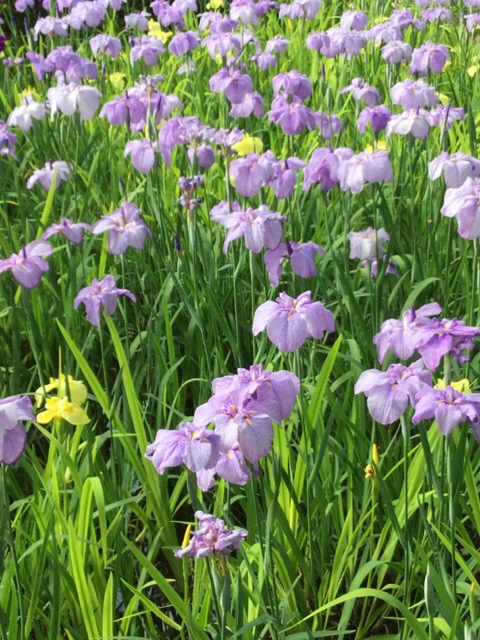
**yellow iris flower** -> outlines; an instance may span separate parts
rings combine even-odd
[[[45,410],[36,415],[36,420],[41,424],[46,424],[55,419],[59,420],[63,419],[73,425],[82,425],[87,424],[90,420],[85,410],[79,405],[73,402],[69,402],[66,398],[52,397],[54,398],[47,398],[45,402]]]
[[[36,404],[38,407],[42,406],[46,394],[56,390],[58,398],[68,398],[67,385],[71,402],[78,405],[83,405],[87,398],[87,389],[82,381],[74,380],[70,374],[66,379],[65,374],[61,374],[59,379],[50,378],[49,384],[36,390],[35,394]]]
[[[235,143],[232,147],[238,154],[240,156],[245,156],[252,152],[259,153],[263,152],[263,144],[260,138],[250,136],[247,132],[239,143]]]

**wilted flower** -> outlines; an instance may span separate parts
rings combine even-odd
[[[102,306],[106,315],[112,315],[116,309],[118,297],[122,296],[126,296],[136,303],[136,297],[129,291],[125,289],[117,288],[113,276],[108,275],[102,280],[93,280],[91,285],[80,290],[74,301],[74,307],[76,310],[83,301],[88,321],[95,326],[99,326],[100,322],[100,310]]]
[[[18,460],[24,451],[27,435],[25,428],[19,421],[26,420],[34,421],[32,402],[28,396],[22,396],[18,395],[0,399],[0,463],[8,465],[12,464]]]
[[[305,341],[309,337],[321,340],[325,331],[334,332],[334,321],[333,314],[324,307],[322,303],[311,301],[311,292],[307,291],[294,299],[284,292],[279,295],[275,301],[268,301],[259,306],[255,313],[252,331],[255,336],[266,329],[269,338],[282,352],[291,352],[297,350]]]
[[[201,511],[196,511],[195,516],[199,522],[199,529],[192,534],[192,538],[187,546],[174,552],[176,558],[182,558],[186,556],[200,558],[206,557],[215,554],[228,555],[237,550],[239,545],[249,533],[243,529],[230,530],[225,527],[224,521],[212,515],[205,514]]]
[[[14,277],[20,284],[26,288],[35,288],[40,282],[43,272],[48,271],[49,266],[42,256],[50,256],[53,252],[53,248],[51,244],[42,240],[34,241],[22,247],[21,251],[17,254],[12,254],[9,259],[0,260],[0,273],[10,269]]]
[[[66,181],[72,167],[65,161],[53,161],[55,162],[48,161],[42,169],[36,169],[27,182],[27,188],[31,190],[37,181],[38,181],[45,190],[49,190],[55,176],[55,189],[60,185],[61,181]]]
[[[92,233],[96,235],[109,231],[108,242],[108,247],[111,254],[118,255],[122,254],[127,251],[128,247],[132,247],[138,250],[142,250],[145,242],[146,236],[152,234],[148,226],[141,218],[141,211],[137,206],[130,202],[125,202],[115,211],[111,214],[102,216],[100,220],[93,225],[92,229]]]
[[[376,421],[384,425],[389,424],[399,419],[406,409],[409,403],[415,407],[417,395],[425,385],[430,388],[432,384],[432,377],[430,372],[423,369],[423,361],[420,359],[407,367],[400,364],[391,364],[385,372],[374,369],[362,372],[354,387],[354,393],[362,393],[366,395],[369,412]]]

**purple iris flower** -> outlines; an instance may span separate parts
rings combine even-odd
[[[365,133],[368,123],[370,123],[374,132],[379,132],[385,129],[392,116],[391,112],[384,104],[376,106],[367,107],[360,112],[357,122],[357,128],[362,134]]]
[[[150,15],[147,11],[143,11],[139,13],[130,13],[124,17],[125,24],[127,28],[135,28],[141,31],[145,31],[149,28],[148,21]]]
[[[5,122],[0,120],[0,155],[9,155],[17,159],[14,149],[16,141],[17,136],[7,128]]]
[[[290,43],[290,41],[282,35],[276,35],[266,43],[264,50],[266,54],[270,54],[274,53],[277,54],[281,54],[285,53],[287,48]]]
[[[262,205],[256,209],[250,208],[244,211],[237,203],[230,204],[225,201],[213,207],[210,213],[211,218],[228,229],[223,248],[224,253],[227,253],[230,242],[244,235],[246,247],[255,253],[259,253],[264,246],[270,249],[277,247],[281,240],[283,231],[282,226],[284,216],[277,212],[272,212],[266,205]]]
[[[328,33],[330,40],[330,51],[325,51],[324,54],[328,57],[332,57],[336,55],[345,55],[347,59],[349,59],[359,54],[366,44],[367,40],[365,34],[351,29],[345,29],[342,27],[334,27],[329,30]]]
[[[370,227],[362,231],[349,233],[350,247],[349,259],[369,260],[382,258],[385,254],[385,243],[389,241],[390,237],[388,233],[382,227],[378,231]]]
[[[458,152],[450,155],[448,152],[443,152],[428,164],[428,175],[431,180],[436,180],[443,174],[447,187],[456,189],[462,186],[467,178],[474,178],[480,176],[480,161],[462,152]]]
[[[91,227],[89,224],[81,222],[79,223],[75,223],[71,220],[67,218],[62,218],[59,223],[53,224],[47,228],[40,239],[45,240],[58,233],[62,235],[70,241],[76,244],[80,244],[83,239],[83,233],[85,229],[91,231]]]
[[[233,104],[229,114],[231,117],[236,118],[242,117],[246,118],[253,114],[258,118],[262,118],[264,114],[264,102],[262,96],[257,92],[245,94],[241,102]]]
[[[299,102],[288,102],[287,98],[283,96],[279,96],[272,101],[272,109],[267,113],[269,120],[281,126],[283,132],[287,135],[294,135],[301,134],[307,128],[310,132],[316,127],[316,114],[310,108],[303,105]]]
[[[135,168],[142,173],[149,173],[153,167],[155,162],[155,153],[158,147],[158,143],[147,138],[142,139],[144,140],[134,140],[127,143],[124,153],[124,157],[131,156],[132,163]]]
[[[322,303],[311,301],[311,291],[306,291],[296,298],[292,298],[285,292],[281,293],[275,301],[268,301],[259,306],[255,312],[253,326],[253,334],[257,335],[266,329],[269,338],[282,352],[291,352],[297,350],[305,341],[309,337],[321,340],[325,331],[334,332],[334,318],[332,313],[324,307]]]
[[[480,13],[472,13],[465,16],[465,22],[467,31],[471,33],[472,32],[480,25]]]
[[[431,8],[423,10],[421,14],[422,19],[427,22],[432,22],[441,21],[452,22],[452,16],[451,12],[448,8],[444,7],[431,7]]]
[[[253,89],[253,83],[250,76],[242,73],[239,69],[230,70],[223,68],[212,76],[209,81],[210,90],[216,93],[224,93],[225,95],[232,104],[240,103],[246,94],[252,93]]]
[[[480,237],[480,178],[471,179],[469,176],[460,187],[447,189],[445,194],[443,207],[441,209],[441,214],[447,217],[457,217],[458,227],[458,232],[461,237],[467,239],[474,239]]]
[[[65,19],[55,18],[51,16],[38,19],[34,27],[34,40],[37,41],[39,34],[46,35],[51,35],[68,36],[68,27],[70,26],[70,22]]]
[[[225,396],[236,390],[243,390],[260,403],[263,412],[267,413],[274,422],[278,423],[289,418],[300,389],[300,381],[296,375],[288,371],[272,371],[264,369],[261,364],[253,365],[248,369],[239,368],[236,374],[214,379],[212,383],[212,390],[216,396]]]
[[[59,186],[62,181],[66,181],[71,170],[71,165],[64,161],[56,161],[54,162],[48,161],[42,169],[35,170],[34,172],[27,182],[27,188],[32,189],[36,182],[40,182],[41,186],[46,190],[49,190],[55,175],[55,189]]]
[[[277,75],[273,78],[272,83],[275,97],[282,95],[291,97],[300,101],[306,100],[312,94],[312,85],[307,76],[295,70],[293,70],[288,72]]]
[[[398,64],[402,62],[407,62],[411,60],[413,51],[411,45],[401,40],[392,40],[383,46],[381,51],[383,59],[390,64]]]
[[[455,318],[451,320],[447,319],[439,320],[435,318],[432,321],[424,324],[416,330],[411,343],[414,348],[419,352],[427,366],[433,371],[437,369],[443,357],[447,355],[454,357],[458,364],[462,364],[468,361],[469,357],[465,352],[473,349],[473,337],[480,337],[480,328],[466,326],[464,321],[460,321]]]
[[[415,407],[417,394],[426,386],[430,388],[432,384],[432,377],[430,372],[423,369],[423,361],[420,359],[407,367],[400,364],[391,364],[385,372],[374,369],[362,372],[354,387],[354,393],[362,393],[366,395],[369,412],[376,421],[384,425],[394,422],[400,418],[410,404]]]
[[[19,459],[23,452],[25,447],[27,436],[25,428],[19,421],[24,420],[35,421],[32,403],[28,396],[20,396],[18,395],[0,399],[0,463],[11,465]]]
[[[339,94],[351,93],[355,101],[364,100],[366,107],[372,107],[378,103],[381,99],[378,90],[373,87],[361,78],[354,78],[351,83],[351,84],[341,90]]]
[[[91,285],[81,289],[74,300],[74,308],[77,309],[82,302],[85,305],[87,320],[95,326],[99,326],[100,322],[100,309],[103,307],[105,315],[112,315],[116,308],[119,296],[126,296],[135,303],[137,299],[130,291],[116,287],[115,279],[112,275],[108,275],[102,280],[93,280]]]
[[[335,135],[340,132],[343,126],[342,122],[338,116],[334,114],[328,114],[322,111],[317,111],[319,112],[314,113],[315,122],[320,132],[322,137],[327,140],[332,138]]]
[[[284,160],[277,161],[274,174],[268,184],[268,186],[272,188],[277,198],[282,199],[292,195],[296,182],[296,171],[306,167],[306,163],[295,157],[291,157]]]
[[[51,244],[42,240],[34,241],[22,247],[21,251],[17,254],[12,254],[8,259],[0,260],[0,273],[10,269],[14,277],[22,286],[29,289],[37,287],[40,282],[43,273],[49,270],[49,264],[42,257],[53,254],[53,248]]]
[[[231,162],[229,173],[230,177],[233,177],[235,188],[239,194],[246,197],[250,197],[257,194],[263,185],[268,184],[275,174],[276,165],[276,161],[266,154],[261,155],[254,153],[250,153],[244,158],[239,158]]]
[[[177,430],[158,430],[154,442],[147,446],[145,457],[153,463],[158,473],[162,475],[167,468],[185,464],[189,470],[196,472],[203,468],[210,469],[216,465],[220,449],[220,440],[219,436],[203,427],[198,427],[193,423],[181,422]]]
[[[340,181],[339,174],[339,170],[341,163],[351,158],[355,154],[352,150],[346,147],[342,147],[335,149],[322,147],[315,150],[304,170],[304,185],[303,189],[306,191],[310,189],[311,184],[320,182],[323,191],[327,191],[335,187]]]
[[[294,0],[290,3],[281,3],[278,14],[280,18],[285,16],[291,19],[302,18],[304,17],[309,20],[314,20],[321,6],[321,0]]]
[[[480,444],[480,393],[463,394],[448,385],[445,389],[423,389],[417,398],[416,411],[411,420],[415,424],[427,419],[435,419],[439,428],[443,435],[449,435],[459,424],[468,420],[478,443]]]
[[[251,474],[248,468],[244,457],[239,447],[236,446],[228,451],[220,451],[216,465],[212,468],[207,469],[203,468],[198,470],[196,474],[198,487],[203,491],[211,490],[215,483],[215,474],[230,483],[242,486],[246,484],[251,478]],[[254,473],[256,470],[254,464]]]
[[[349,190],[353,193],[358,193],[362,191],[365,183],[374,183],[384,181],[391,182],[393,178],[393,171],[387,151],[364,151],[341,162],[338,171],[338,175],[340,182],[340,186],[343,191]]]
[[[383,43],[389,43],[395,41],[401,41],[403,37],[401,28],[397,25],[393,24],[391,20],[384,22],[376,25],[367,31],[364,31],[364,35],[367,40],[373,41],[375,45],[380,45]]]
[[[147,65],[154,66],[158,65],[158,57],[166,51],[163,43],[159,38],[146,36],[142,36],[139,38],[134,39],[134,42],[130,52],[130,60],[132,65],[138,60],[142,58]]]
[[[385,321],[381,326],[380,332],[374,336],[373,342],[377,347],[378,362],[383,363],[389,348],[399,358],[406,360],[412,356],[415,351],[415,347],[413,342],[415,334],[423,325],[427,325],[433,321],[429,318],[442,312],[442,308],[436,303],[429,303],[416,310],[413,307],[403,313],[401,320],[390,319]]]
[[[325,256],[326,252],[318,244],[311,242],[301,243],[295,242],[279,243],[276,249],[265,251],[264,258],[271,286],[275,287],[278,285],[283,263],[288,259],[291,264],[293,272],[302,277],[307,278],[311,278],[315,276],[317,272],[315,261],[315,256],[318,254]]]
[[[430,70],[435,73],[440,73],[444,67],[446,63],[450,58],[448,50],[446,46],[441,44],[436,44],[428,41],[417,49],[414,49],[410,68],[410,73],[424,75]]]
[[[177,33],[171,40],[168,47],[169,51],[175,56],[179,57],[197,48],[200,43],[200,39],[197,33],[189,31]]]
[[[107,4],[101,0],[94,0],[92,1],[83,1],[75,4],[67,18],[68,19],[68,23],[73,29],[78,30],[88,28],[97,28],[105,18],[106,14]]]
[[[352,29],[356,31],[364,30],[368,22],[368,16],[364,13],[360,11],[352,10],[346,10],[342,15],[340,21],[340,26],[345,29]]]
[[[94,57],[97,58],[99,51],[105,54],[109,55],[114,59],[118,57],[122,48],[121,42],[118,38],[104,34],[100,34],[90,39],[89,43],[93,53]]]
[[[190,542],[187,546],[174,552],[176,558],[182,558],[186,556],[198,558],[206,557],[214,554],[228,555],[237,550],[240,544],[249,533],[243,529],[230,530],[225,527],[225,522],[215,516],[206,514],[200,511],[196,511],[195,516],[199,522],[198,530],[193,532]]]
[[[172,5],[165,0],[155,0],[149,6],[164,27],[168,27],[172,25],[178,28],[183,28],[184,24],[183,13],[179,8]]]
[[[390,91],[390,94],[393,104],[401,105],[404,110],[411,110],[428,106],[434,106],[439,99],[434,87],[430,86],[423,79],[413,80],[407,77],[407,79],[394,85]]]
[[[96,235],[109,231],[108,246],[110,253],[117,255],[123,254],[127,251],[128,247],[132,247],[138,250],[142,250],[147,236],[153,237],[151,231],[145,222],[140,218],[141,210],[134,204],[130,202],[125,202],[114,212],[108,215],[102,216],[100,220],[93,225],[92,229],[92,233]]]
[[[415,108],[417,109],[409,109],[400,114],[394,115],[391,117],[387,125],[386,132],[387,138],[392,134],[405,135],[409,134],[418,139],[425,140],[428,135],[430,130],[429,119],[429,113],[423,109]]]
[[[210,422],[215,424],[214,432],[220,436],[220,445],[223,450],[231,450],[237,443],[247,461],[254,463],[267,455],[271,448],[273,440],[273,421],[265,401],[257,400],[245,389],[236,389],[227,394],[213,395],[207,402],[196,409],[193,420],[195,424],[206,427]]]
[[[242,51],[242,44],[239,35],[228,32],[221,32],[219,33],[212,34],[203,39],[201,43],[202,47],[206,47],[211,58],[215,60],[217,56],[221,56],[223,58],[227,58],[227,55],[234,59],[238,58]]]
[[[431,127],[432,126],[439,126],[443,128],[447,131],[452,127],[454,121],[459,120],[464,120],[465,116],[464,108],[454,108],[449,104],[447,105],[438,105],[433,109],[430,110],[429,115],[427,119]]]

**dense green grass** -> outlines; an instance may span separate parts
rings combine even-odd
[[[479,80],[466,74],[478,56],[477,36],[465,33],[458,3],[451,26],[428,25],[422,33],[409,29],[405,37],[414,47],[427,40],[451,44],[451,65],[427,80],[467,114],[445,134],[433,129],[425,142],[393,136],[387,141],[394,172],[394,183],[369,185],[357,196],[335,189],[324,195],[316,185],[307,193],[298,184],[292,197],[278,201],[270,189],[248,200],[248,207],[264,203],[286,215],[291,239],[318,242],[328,253],[318,259],[318,276],[305,282],[286,267],[276,294],[270,287],[261,254],[250,254],[240,239],[223,255],[224,229],[209,220],[209,210],[226,196],[226,166],[222,157],[206,172],[203,202],[191,220],[178,204],[177,178],[195,173],[181,147],[175,151],[171,168],[159,160],[151,174],[141,175],[122,154],[130,133],[99,118],[84,123],[77,116],[42,120],[26,133],[16,130],[18,160],[0,155],[0,256],[6,257],[40,236],[45,227],[63,217],[92,223],[127,199],[141,208],[154,236],[142,250],[115,257],[107,252],[106,239],[88,234],[79,247],[54,237],[55,253],[38,289],[22,290],[7,272],[0,276],[0,388],[3,396],[31,393],[63,372],[87,384],[90,424],[78,427],[58,421],[44,427],[29,423],[26,452],[14,466],[1,468],[0,571],[0,636],[11,640],[149,638],[202,640],[212,638],[309,640],[313,638],[444,639],[476,638],[479,632],[480,455],[467,423],[446,439],[429,423],[382,426],[369,417],[364,396],[354,396],[353,387],[362,370],[379,366],[372,339],[384,319],[400,317],[402,310],[437,300],[447,316],[478,326],[480,277],[477,242],[460,239],[455,222],[440,216],[445,184],[428,180],[427,163],[445,149],[477,155]],[[260,462],[260,475],[243,488],[218,481],[210,493],[197,491],[194,474],[177,467],[160,477],[143,454],[159,428],[174,428],[211,395],[211,380],[257,363],[296,372],[303,384],[291,418],[276,430],[272,452]],[[325,60],[304,47],[306,34],[336,25],[347,4],[326,2],[314,22],[279,20],[272,11],[256,31],[262,43],[280,32],[292,41],[276,69],[260,72],[245,53],[244,60],[269,109],[273,75],[293,68],[308,74],[315,88],[308,106],[339,114],[346,126],[335,146],[349,146],[358,152],[375,141],[370,133],[361,138],[355,127],[354,99],[337,92],[358,75],[371,82],[389,105],[388,88],[408,75],[407,65],[388,69],[371,42],[358,58]],[[201,49],[192,53],[199,73],[177,77],[178,62],[166,53],[155,68],[128,64],[128,38],[121,19],[110,15],[105,28],[123,40],[125,56],[106,60],[107,74],[94,83],[103,92],[102,103],[119,93],[108,75],[123,72],[127,88],[143,73],[163,73],[162,92],[178,94],[189,114],[216,128],[240,125],[280,158],[295,155],[307,161],[314,149],[324,145],[316,132],[288,138],[266,118],[232,121],[225,98],[209,92],[208,78],[221,67]],[[263,334],[254,339],[251,329],[255,308],[285,289],[292,296],[308,289],[335,314],[336,332],[322,341],[308,341],[296,354],[282,354]],[[173,555],[198,507],[223,518],[230,527],[245,527],[250,535],[223,568],[217,559],[179,561]],[[398,275],[372,278],[349,257],[348,231],[383,226],[391,235],[388,252],[398,264]],[[73,300],[81,288],[108,273],[137,296],[137,304],[121,298],[117,311],[96,329],[86,321],[83,308],[74,312]],[[0,105],[5,121],[23,89],[31,86],[44,101],[52,79],[37,80],[30,65],[1,70]],[[26,178],[49,159],[73,162],[74,172],[58,190],[25,189]],[[17,22],[7,24],[12,36],[6,54],[21,55],[35,44]],[[453,379],[469,377],[473,391],[478,391],[479,357],[475,350],[470,364],[453,371]],[[92,33],[74,32],[68,43],[83,56],[92,57],[87,39]],[[363,3],[372,23],[393,9],[381,3]],[[66,40],[41,38],[34,47],[45,54]],[[373,478],[364,477],[375,443],[380,451]],[[9,21],[13,10],[2,4],[2,16]],[[186,21],[190,29],[197,25],[192,13]]]

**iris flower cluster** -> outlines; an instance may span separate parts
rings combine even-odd
[[[251,478],[246,461],[255,465],[270,452],[273,440],[273,423],[279,424],[290,416],[300,385],[298,378],[293,373],[286,371],[273,372],[263,369],[262,365],[254,365],[248,369],[238,369],[237,374],[215,379],[212,384],[213,396],[196,410],[191,423],[182,422],[176,430],[159,430],[153,443],[147,447],[146,458],[152,462],[159,473],[163,474],[167,468],[183,464],[191,471],[196,473],[199,486],[204,490],[212,488],[215,474],[231,483],[243,485]],[[215,429],[208,428],[212,423]]]

